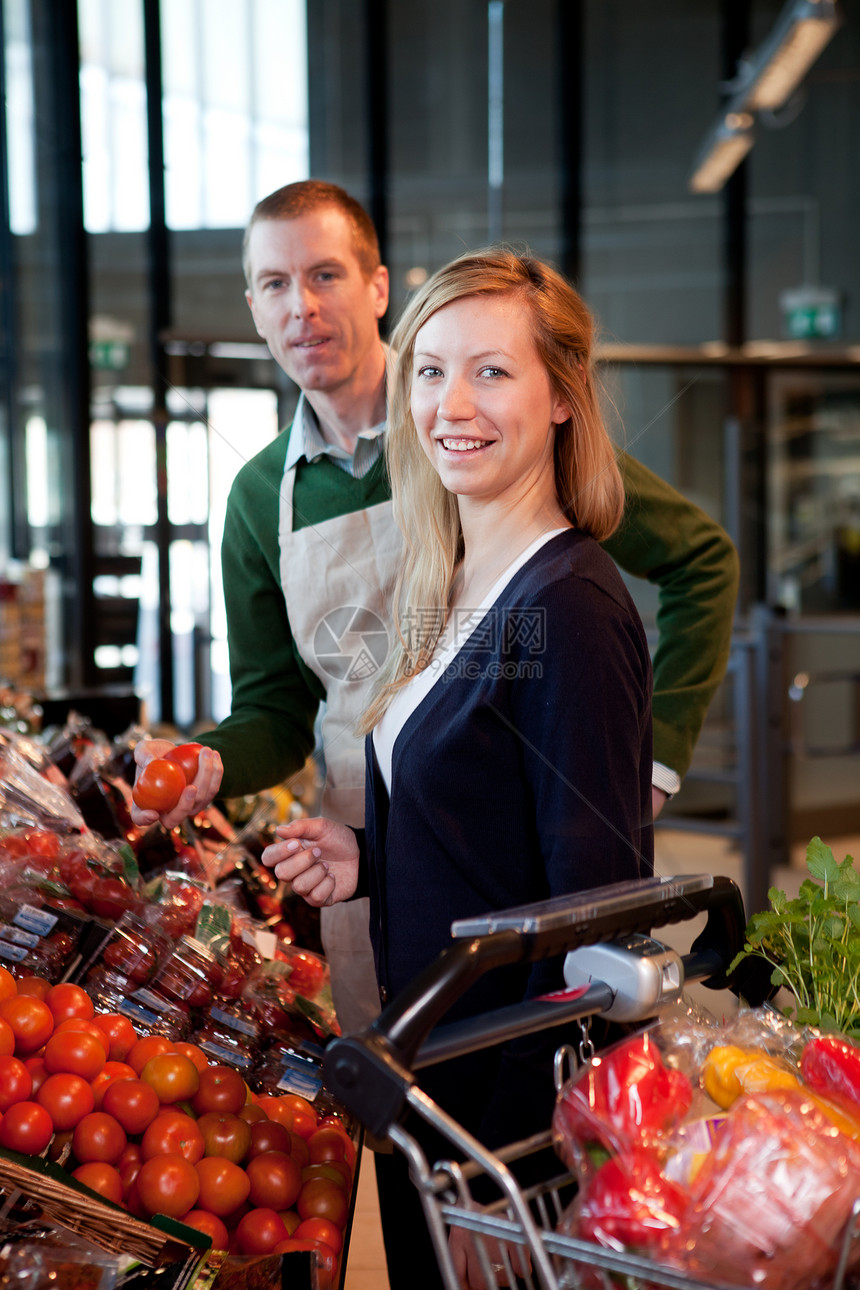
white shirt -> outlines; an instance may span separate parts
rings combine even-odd
[[[558,528],[540,535],[507,567],[476,607],[455,609],[451,615],[430,663],[398,690],[373,732],[373,743],[379,770],[390,795],[391,789],[392,763],[394,745],[400,732],[410,717],[445,672],[457,654],[486,617],[499,596],[521,567],[549,540],[566,529]]]

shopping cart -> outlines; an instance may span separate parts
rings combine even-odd
[[[697,982],[714,989],[732,989],[754,1005],[770,994],[769,980],[750,959],[730,976],[727,969],[743,943],[744,909],[738,886],[725,877],[694,875],[621,884],[459,922],[452,927],[453,943],[363,1032],[334,1041],[325,1052],[324,1074],[327,1087],[378,1139],[388,1137],[405,1156],[423,1207],[444,1285],[459,1290],[460,1284],[449,1252],[448,1233],[454,1226],[471,1231],[486,1283],[521,1284],[533,1290],[572,1290],[581,1286],[669,1287],[686,1290],[737,1290],[724,1282],[705,1281],[652,1261],[565,1235],[555,1230],[572,1191],[573,1177],[565,1171],[532,1188],[521,1187],[511,1167],[552,1145],[551,1129],[492,1153],[420,1089],[414,1073],[434,1064],[550,1027],[580,1022],[582,1039],[579,1045],[561,1044],[556,1054],[556,1088],[588,1054],[586,1020],[596,1015],[623,1022],[646,1021],[680,996],[685,985]],[[438,1024],[458,998],[485,972],[513,963],[531,962],[564,953],[567,991],[462,1021]],[[401,1122],[410,1109],[452,1146],[451,1158],[432,1162]],[[653,930],[692,919],[704,912],[708,921],[683,956],[650,936]],[[860,1224],[860,1200],[848,1226],[832,1290],[842,1290]],[[489,1185],[496,1199],[484,1199]]]

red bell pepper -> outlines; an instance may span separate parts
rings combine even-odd
[[[805,1044],[801,1059],[801,1075],[808,1086],[814,1091],[832,1100],[856,1116],[860,1115],[860,1048],[839,1035],[829,1034],[814,1037]]]
[[[611,1247],[617,1242],[624,1246],[641,1248],[658,1246],[668,1237],[678,1233],[690,1198],[681,1186],[665,1177],[655,1156],[642,1148],[634,1148],[618,1156],[610,1157],[594,1174],[580,1199],[579,1236]]]
[[[692,1085],[684,1073],[666,1066],[656,1042],[647,1031],[625,1040],[593,1058],[581,1075],[564,1093],[557,1109],[556,1130],[581,1145],[598,1142],[612,1152],[619,1152],[628,1147],[655,1143],[686,1114],[692,1102]]]

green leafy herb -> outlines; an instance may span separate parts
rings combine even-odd
[[[860,879],[851,856],[837,863],[830,848],[815,836],[807,846],[806,865],[811,877],[802,881],[797,898],[789,900],[784,891],[771,887],[768,896],[772,909],[754,914],[746,927],[744,948],[734,959],[731,969],[750,956],[764,958],[772,967],[771,983],[793,993],[795,1006],[784,1011],[798,1022],[860,1038]]]

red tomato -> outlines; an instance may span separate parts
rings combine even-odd
[[[264,1255],[272,1252],[275,1246],[288,1238],[287,1228],[276,1210],[266,1207],[251,1210],[242,1217],[236,1229],[236,1240],[239,1251],[243,1254]]]
[[[198,1201],[200,1207],[223,1218],[234,1211],[248,1199],[251,1184],[247,1174],[239,1165],[222,1157],[210,1156],[201,1160],[194,1166],[197,1172],[200,1184]]]
[[[137,1035],[131,1022],[128,1018],[118,1013],[96,1014],[93,1018],[94,1024],[104,1033],[109,1043],[109,1060],[124,1062],[131,1048],[137,1040]]]
[[[109,1060],[91,1083],[95,1101],[96,1109],[102,1109],[103,1099],[108,1088],[114,1083],[137,1078],[136,1073],[127,1063]]]
[[[31,855],[45,857],[53,859],[59,855],[61,847],[59,835],[47,829],[30,829],[23,835]]]
[[[302,1179],[303,1183],[314,1177],[327,1178],[335,1182],[349,1194],[352,1186],[352,1178],[350,1170],[344,1161],[330,1161],[332,1162],[310,1164],[302,1169]]]
[[[157,955],[155,949],[137,936],[127,931],[110,942],[105,948],[102,956],[105,965],[120,973],[133,983],[139,985],[143,984],[151,978],[157,965]]]
[[[325,980],[325,968],[320,958],[311,952],[291,947],[286,960],[290,969],[289,984],[296,992],[312,1000],[319,992]]]
[[[144,1221],[148,1221],[150,1216],[143,1206],[140,1199],[137,1188],[137,1180],[136,1177],[126,1189],[125,1201],[126,1207],[131,1215]]]
[[[250,1182],[249,1200],[253,1206],[273,1208],[277,1210],[286,1210],[291,1208],[302,1190],[301,1169],[286,1152],[269,1151],[259,1154],[248,1161],[246,1172]]]
[[[83,1117],[75,1127],[72,1142],[73,1152],[80,1163],[98,1161],[114,1164],[118,1162],[127,1145],[126,1133],[117,1120],[103,1112],[95,1111]]]
[[[92,1020],[81,1018],[69,1018],[56,1024],[54,1034],[70,1032],[85,1033],[95,1038],[103,1048],[104,1056],[107,1062],[109,1050],[109,1041],[104,1033]]]
[[[236,1164],[245,1159],[251,1145],[252,1137],[252,1127],[238,1116],[231,1113],[207,1112],[198,1118],[197,1125],[204,1138],[205,1146],[205,1157],[220,1156]],[[201,1201],[202,1208],[208,1208],[205,1203]]]
[[[191,1101],[192,1108],[198,1114],[212,1111],[238,1113],[246,1103],[247,1088],[241,1075],[236,1070],[225,1066],[215,1065],[208,1067],[199,1073],[199,1087]]]
[[[15,1047],[15,1035],[10,1025],[5,1021],[0,1018],[0,1055],[10,1055],[14,1053]]]
[[[48,1076],[35,1094],[35,1100],[49,1112],[55,1130],[62,1131],[73,1129],[83,1117],[94,1111],[94,1097],[89,1083],[79,1075],[71,1073],[56,1073]]]
[[[311,1164],[322,1163],[333,1160],[346,1160],[348,1138],[342,1130],[330,1125],[317,1130],[308,1138],[309,1158]]]
[[[99,870],[89,863],[87,856],[78,849],[74,849],[61,856],[59,863],[59,871],[61,880],[69,890],[72,896],[85,905],[89,902],[95,880],[99,875]]]
[[[293,1236],[299,1239],[303,1238],[320,1241],[329,1246],[336,1254],[340,1252],[343,1244],[343,1238],[341,1230],[334,1223],[322,1218],[309,1218],[301,1221],[294,1231]]]
[[[30,1056],[44,1045],[51,1036],[54,1028],[54,1019],[47,1005],[40,999],[16,993],[0,1000],[0,1018],[8,1024],[14,1034],[16,1055]]]
[[[165,1036],[157,1035],[149,1035],[138,1039],[129,1051],[126,1058],[127,1062],[133,1069],[138,1078],[150,1058],[162,1053],[174,1051],[174,1046]]]
[[[35,1056],[25,1059],[24,1064],[31,1075],[32,1083],[31,1097],[35,1099],[39,1089],[48,1076],[43,1056]]]
[[[193,783],[198,771],[199,754],[202,747],[201,743],[190,742],[178,746],[165,755],[165,760],[178,765],[182,770],[187,784]]]
[[[104,1162],[92,1161],[81,1165],[73,1171],[72,1177],[104,1198],[116,1204],[121,1204],[124,1197],[123,1182],[117,1169],[111,1165]]]
[[[145,1160],[141,1167],[134,1184],[143,1209],[150,1215],[160,1213],[172,1217],[181,1217],[195,1206],[201,1186],[194,1165],[181,1155],[168,1154]]]
[[[137,908],[140,902],[138,896],[126,882],[117,877],[97,877],[94,882],[89,900],[89,908],[97,917],[110,920],[120,919],[127,911]]]
[[[186,1057],[197,1067],[198,1071],[203,1071],[209,1064],[209,1060],[205,1052],[197,1045],[193,1043],[185,1041],[176,1041],[173,1046],[175,1051]]]
[[[21,857],[30,855],[30,849],[23,836],[19,835],[10,835],[0,841],[0,859],[9,858],[15,856]]]
[[[302,1170],[309,1162],[309,1153],[307,1141],[295,1133],[291,1132],[291,1147],[289,1153]]]
[[[48,991],[52,988],[50,983],[46,978],[36,975],[27,975],[17,978],[17,990],[18,994],[23,994],[42,999],[44,999]]]
[[[292,1137],[290,1131],[281,1124],[265,1119],[253,1123],[250,1127],[250,1145],[247,1153],[250,1158],[269,1151],[279,1151],[292,1155]]]
[[[48,1146],[53,1134],[53,1125],[49,1114],[43,1107],[32,1101],[21,1101],[12,1106],[5,1112],[0,1120],[0,1146],[28,1155],[38,1155]]]
[[[127,1200],[132,1187],[143,1162],[140,1150],[139,1143],[129,1143],[116,1166],[121,1178],[123,1189],[124,1199]]]
[[[160,1105],[158,1095],[151,1085],[139,1079],[127,1078],[114,1081],[106,1088],[102,1101],[102,1109],[116,1119],[127,1133],[133,1135],[143,1133],[159,1113]]]
[[[179,1111],[169,1109],[159,1113],[146,1129],[141,1140],[141,1150],[144,1161],[159,1155],[182,1155],[192,1164],[202,1159],[205,1149],[204,1138],[195,1120]]]
[[[196,1065],[187,1057],[177,1053],[163,1053],[149,1059],[140,1074],[140,1079],[152,1086],[162,1104],[170,1104],[191,1099],[196,1094],[200,1082],[201,1074]]]
[[[77,1074],[87,1081],[94,1080],[104,1066],[106,1061],[104,1040],[82,1031],[68,1030],[54,1033],[47,1042],[44,1053],[45,1066],[49,1074],[66,1073]]]
[[[186,786],[185,776],[180,766],[163,758],[156,758],[149,762],[140,773],[132,791],[133,800],[141,809],[157,811],[160,815],[173,809]]]
[[[190,1211],[182,1217],[183,1224],[191,1227],[209,1237],[211,1241],[213,1250],[226,1250],[229,1243],[229,1234],[224,1222],[213,1213],[199,1208]]]
[[[33,1092],[33,1083],[32,1076],[26,1065],[21,1060],[10,1055],[1,1055],[0,1060],[0,1113],[4,1112],[15,1103],[30,1099]]]
[[[46,993],[44,1000],[53,1015],[55,1024],[71,1018],[92,1019],[95,1010],[92,1000],[83,988],[71,983],[61,983],[51,987]]]
[[[328,1219],[340,1228],[344,1227],[348,1218],[349,1201],[343,1189],[336,1183],[328,1179],[312,1178],[302,1185],[296,1204],[296,1208],[302,1220],[317,1217]]]
[[[18,993],[18,983],[10,972],[8,967],[0,967],[0,1001],[6,998],[10,998]]]

